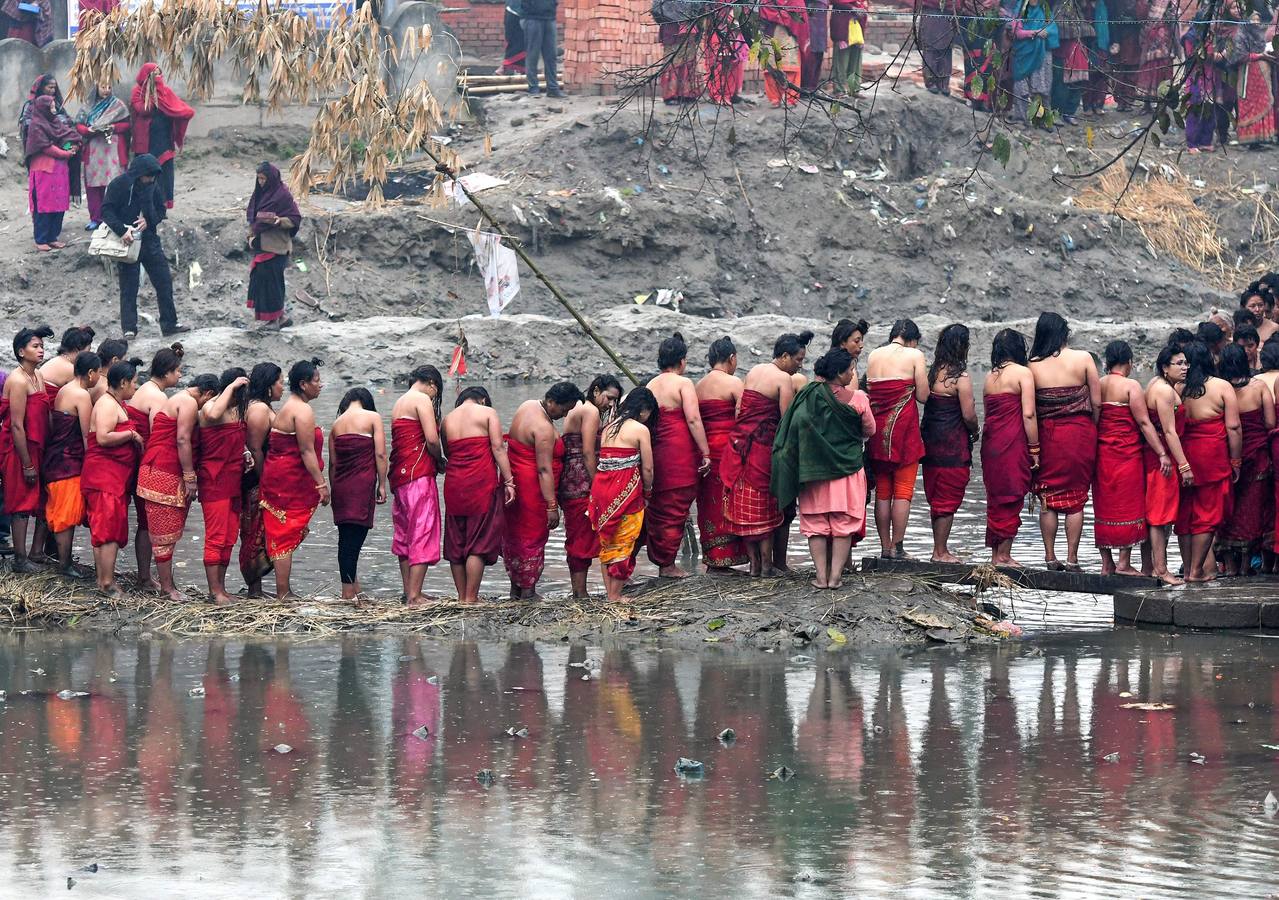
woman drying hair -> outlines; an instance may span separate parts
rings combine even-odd
[[[150,154],[161,164],[161,171],[158,180],[166,208],[174,208],[174,158],[183,146],[187,128],[195,112],[165,83],[159,65],[150,61],[141,67],[131,94],[132,128],[132,142],[134,155]]]

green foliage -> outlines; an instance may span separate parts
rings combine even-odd
[[[992,143],[991,152],[995,159],[1000,162],[1003,167],[1006,167],[1010,159],[1011,153],[1011,144],[1007,137],[1003,134],[999,134],[994,137]]]

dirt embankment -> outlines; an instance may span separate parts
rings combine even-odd
[[[958,319],[979,327],[973,355],[984,356],[988,332],[1009,323],[1027,326],[1040,309],[1055,309],[1070,318],[1085,347],[1122,335],[1152,348],[1173,324],[1193,322],[1208,305],[1231,300],[1208,279],[1170,257],[1151,253],[1135,229],[1111,215],[1082,211],[1067,202],[1077,185],[1055,182],[1053,172],[1086,171],[1119,142],[1132,123],[1113,114],[1088,137],[1081,126],[1017,147],[1006,170],[988,156],[975,168],[974,116],[960,104],[907,87],[866,104],[859,136],[842,136],[816,111],[803,119],[757,105],[736,116],[706,107],[692,126],[661,109],[652,128],[632,108],[614,115],[599,98],[572,98],[564,102],[505,96],[486,103],[482,122],[454,131],[454,145],[471,167],[510,182],[480,196],[637,370],[649,370],[658,337],[677,328],[691,339],[696,364],[706,341],[725,332],[737,337],[746,364],[764,357],[778,332],[806,326],[821,331],[845,314],[883,326],[904,314],[919,319],[927,343],[943,323]],[[289,278],[295,328],[279,337],[245,331],[244,289],[249,264],[243,210],[259,159],[283,160],[306,143],[304,131],[282,127],[263,132],[222,130],[192,144],[179,162],[177,207],[164,230],[182,318],[201,329],[190,338],[192,366],[202,370],[261,359],[324,358],[334,377],[349,381],[383,380],[422,361],[445,362],[462,322],[479,378],[585,376],[606,366],[605,357],[585,343],[550,295],[525,269],[511,316],[486,320],[482,286],[464,231],[480,220],[474,209],[406,199],[375,210],[330,197],[311,197]],[[35,253],[25,212],[25,175],[12,154],[0,163],[0,178],[8,187],[0,202],[0,333],[35,321],[91,323],[104,335],[118,331],[115,284],[85,252],[84,211],[68,214],[66,235],[80,241],[60,254]],[[1275,181],[1266,153],[1178,159],[1171,151],[1154,151],[1150,165],[1169,160],[1208,183]],[[1255,239],[1247,216],[1224,206],[1214,210],[1231,249],[1243,254]],[[634,298],[663,287],[683,291],[681,312],[635,305]],[[145,357],[162,343],[151,323],[136,346]],[[143,287],[141,309],[154,315],[149,288]]]
[[[693,645],[719,643],[776,651],[853,646],[986,642],[1007,638],[1006,625],[962,607],[953,594],[901,576],[849,575],[839,591],[815,590],[806,576],[766,579],[695,576],[678,582],[655,578],[632,586],[624,603],[610,604],[600,599],[581,603],[558,595],[533,604],[492,600],[469,606],[444,597],[412,609],[399,602],[375,601],[360,607],[320,597],[294,603],[242,600],[220,608],[193,593],[190,602],[173,603],[154,594],[130,593],[120,600],[106,599],[91,589],[49,576],[0,575],[0,611],[16,625],[135,633],[147,631],[179,635],[303,634],[320,636],[348,632],[415,633],[509,640],[614,639]]]

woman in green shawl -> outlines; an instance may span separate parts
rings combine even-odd
[[[837,347],[818,360],[813,368],[817,379],[800,390],[782,418],[773,446],[771,489],[783,508],[797,499],[801,532],[808,540],[816,571],[813,586],[820,589],[838,588],[853,545],[865,536],[867,483],[862,461],[865,441],[877,430],[867,395],[856,388],[852,357],[847,350]]]

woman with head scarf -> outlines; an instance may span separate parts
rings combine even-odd
[[[166,208],[173,209],[174,187],[174,158],[183,147],[186,131],[194,112],[165,82],[159,66],[152,62],[141,67],[131,94],[132,130],[132,149],[135,154],[152,154],[161,165],[161,173],[158,179]]]
[[[83,141],[82,160],[83,181],[87,198],[89,220],[86,230],[94,230],[101,220],[101,207],[106,188],[113,179],[124,172],[128,165],[128,143],[124,136],[130,128],[130,117],[128,107],[111,93],[110,79],[104,76],[90,92],[75,119],[75,126]]]
[[[283,181],[279,169],[266,161],[257,168],[255,188],[248,204],[246,214],[250,230],[249,245],[255,251],[249,277],[247,306],[254,311],[255,319],[277,330],[292,324],[284,311],[286,292],[285,271],[292,248],[292,239],[297,234],[302,217],[293,196]]]
[[[54,97],[42,93],[35,100],[30,121],[25,131],[24,156],[29,175],[28,183],[29,207],[33,222],[34,239],[38,250],[45,252],[66,246],[59,240],[64,215],[70,204],[71,188],[68,161],[76,156],[80,138],[75,128],[57,116]]]
[[[50,0],[3,0],[0,4],[0,37],[20,39],[39,47],[43,47],[53,39],[51,8]]]

